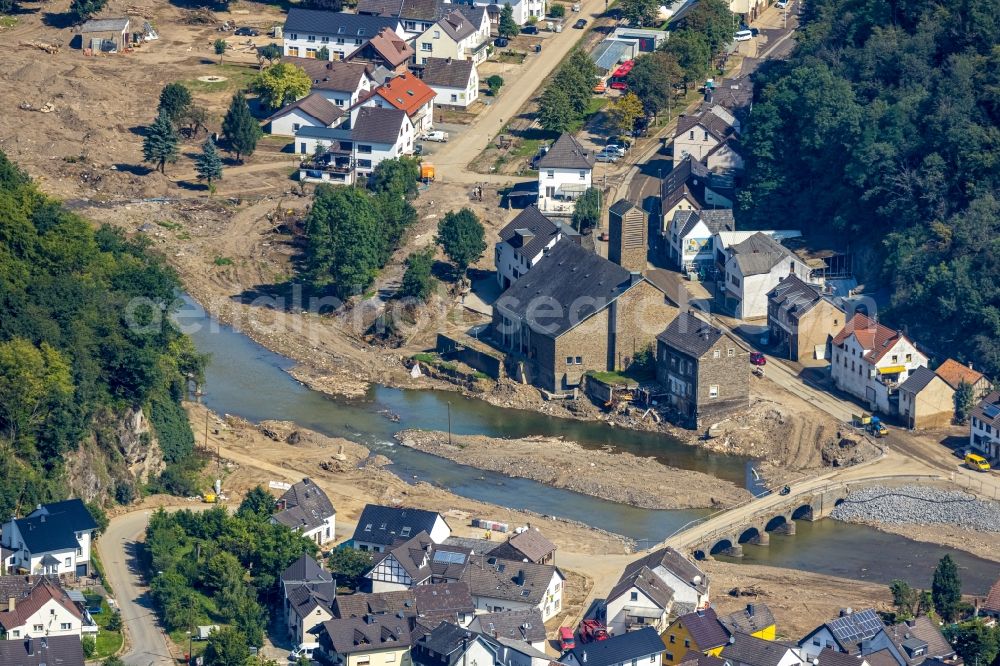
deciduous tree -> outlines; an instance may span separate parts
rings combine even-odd
[[[657,115],[668,108],[670,103],[675,96],[674,85],[684,80],[683,72],[675,57],[665,52],[659,51],[639,56],[635,61],[634,65],[626,77],[626,81],[629,91],[635,94],[641,102],[644,110],[647,114]]]
[[[559,132],[566,132],[576,119],[576,112],[568,95],[561,87],[554,85],[549,85],[542,94],[539,102],[538,119],[541,126],[548,131]]]
[[[226,40],[219,38],[213,42],[213,49],[215,54],[219,56],[219,64],[221,65],[223,61],[224,55],[226,51],[228,46]]]
[[[436,241],[455,265],[460,276],[464,276],[468,266],[481,258],[486,248],[484,228],[474,211],[466,207],[456,212],[450,210],[439,223]]]
[[[39,347],[22,338],[15,338],[0,344],[0,432],[5,432],[11,442],[19,444],[28,437],[33,427],[44,421],[49,411],[56,403],[69,397],[74,389],[69,365],[61,354],[45,341]]]
[[[349,548],[337,548],[331,551],[327,559],[327,567],[336,577],[338,585],[345,585],[356,589],[364,576],[373,566],[372,556],[368,553]]]
[[[897,610],[897,615],[898,619],[908,619],[915,616],[917,609],[919,594],[905,581],[900,579],[896,579],[891,582],[889,587],[893,598],[893,604]]]
[[[108,0],[72,0],[69,10],[69,13],[75,23],[83,23],[96,14],[103,10]]]
[[[498,75],[493,75],[488,78],[486,82],[491,96],[497,96],[504,83],[504,81],[502,77]]]
[[[629,92],[618,99],[612,106],[610,110],[611,115],[618,130],[625,133],[630,134],[634,128],[636,120],[643,116],[643,106],[637,95],[633,92]]]
[[[965,663],[973,666],[977,664],[981,666],[994,663],[1000,653],[1000,630],[997,626],[987,627],[980,618],[971,621],[945,628],[945,634]]]
[[[690,83],[701,80],[709,70],[712,53],[711,46],[706,36],[689,29],[682,29],[673,32],[662,48],[665,52],[674,56],[683,73],[683,81],[686,93]]]
[[[403,276],[399,292],[402,297],[414,298],[425,302],[433,290],[433,282],[432,269],[434,258],[434,251],[431,246],[421,251],[413,252],[407,258],[405,272]]]
[[[595,227],[600,219],[601,209],[601,192],[595,188],[591,187],[586,190],[575,202],[573,214],[572,218],[574,226],[582,233],[586,233]]]
[[[205,666],[245,666],[250,657],[249,641],[246,636],[239,631],[229,627],[224,627],[212,632],[208,638],[204,655]]]
[[[304,69],[291,63],[280,62],[266,68],[255,76],[250,85],[251,89],[258,94],[260,101],[266,108],[277,109],[307,95],[311,89],[312,81]]]
[[[143,142],[143,155],[146,162],[154,163],[161,173],[165,173],[165,163],[170,162],[175,162],[179,153],[179,139],[170,119],[166,114],[161,112],[153,123],[146,128],[146,135]]]
[[[643,26],[652,24],[656,19],[660,4],[658,0],[621,0],[619,4],[623,17],[635,26]]]
[[[314,204],[306,221],[306,263],[308,280],[316,289],[329,289],[342,299],[361,292],[371,284],[379,267],[385,245],[385,236],[380,232],[379,215],[374,198],[364,190],[353,188],[338,188],[322,185],[317,188]]]
[[[273,64],[281,58],[283,54],[281,45],[276,43],[271,43],[258,47],[258,56],[262,61],[266,60],[269,64]]]
[[[965,424],[974,405],[974,393],[973,386],[964,380],[961,380],[953,396],[954,405],[955,421],[960,424]]]
[[[248,518],[253,518],[264,521],[268,520],[273,513],[276,506],[276,502],[273,496],[266,490],[262,486],[258,485],[249,491],[244,497],[237,511],[237,516]]]

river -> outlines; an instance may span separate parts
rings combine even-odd
[[[498,505],[572,519],[638,540],[640,545],[658,542],[685,524],[706,514],[708,510],[656,510],[642,509],[473,468],[394,444],[392,434],[406,428],[446,430],[450,411],[452,432],[500,437],[520,437],[530,435],[560,435],[589,447],[612,446],[641,455],[653,456],[670,466],[701,471],[756,489],[750,459],[716,454],[660,434],[619,430],[603,424],[555,418],[523,410],[504,409],[448,391],[397,389],[374,385],[362,399],[334,398],[307,388],[284,372],[294,363],[262,347],[240,332],[211,320],[197,304],[186,298],[178,320],[201,352],[212,355],[207,369],[204,401],[211,410],[252,420],[287,420],[321,433],[357,441],[393,460],[391,468],[404,479],[425,481],[444,487],[458,495]],[[945,549],[860,526],[826,520],[816,523],[798,522],[796,537],[772,535],[770,548],[744,545],[744,561],[886,583],[903,576],[917,586],[930,581],[930,571]],[[1000,564],[955,551],[966,593],[983,594],[1000,574]],[[398,423],[386,417],[387,411],[399,416]]]

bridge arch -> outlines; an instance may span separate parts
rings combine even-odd
[[[834,505],[836,507],[842,505],[846,500],[846,498],[839,498],[835,500]]]
[[[707,555],[704,549],[696,549],[693,553],[694,559],[698,561],[702,561],[706,559]]]
[[[765,526],[765,531],[769,532],[774,531],[783,527],[789,523],[785,515],[778,515],[770,519]]]
[[[791,516],[793,520],[813,520],[813,506],[806,504],[797,508],[793,511]]]
[[[721,554],[725,553],[734,547],[733,539],[723,538],[718,541],[711,547],[710,552],[711,555]]]
[[[759,529],[755,527],[749,527],[739,535],[737,541],[741,544],[758,540],[761,534]]]

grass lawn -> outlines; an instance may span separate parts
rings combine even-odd
[[[258,72],[257,67],[248,67],[244,65],[223,63],[225,64],[212,66],[210,71],[206,72],[205,76],[214,75],[226,77],[225,81],[213,82],[201,81],[195,78],[181,82],[193,92],[199,92],[208,93],[234,91],[245,88]]]
[[[587,374],[597,380],[610,385],[632,385],[637,382],[625,374],[613,371],[592,371]]]
[[[581,130],[594,116],[602,111],[611,101],[606,97],[600,96],[595,96],[590,98],[587,109],[584,114],[583,118],[575,122],[569,127],[568,131],[575,134]]]
[[[107,629],[107,625],[113,616],[113,612],[108,605],[106,599],[101,599],[101,606],[102,612],[93,616],[100,629],[96,639],[96,651],[92,658],[98,660],[117,654],[121,650],[123,643],[123,636],[121,631],[112,631]],[[87,596],[89,606],[90,604],[90,597]]]
[[[0,28],[10,28],[15,26],[18,21],[17,17],[11,16],[0,16]]]
[[[526,158],[534,156],[538,151],[543,142],[541,139],[524,139],[517,148],[510,152],[512,156],[518,158]]]

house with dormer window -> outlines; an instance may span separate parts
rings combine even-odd
[[[24,518],[13,518],[3,526],[0,543],[12,552],[7,563],[8,572],[21,572],[36,575],[67,575],[87,576],[90,572],[91,544],[97,529],[96,523],[81,499],[72,499],[39,506]]]
[[[283,29],[283,56],[310,58],[318,58],[324,47],[329,55],[328,60],[343,60],[379,34],[386,26],[398,35],[402,34],[401,22],[397,17],[363,15],[348,13],[306,9],[292,7],[288,12]]]
[[[434,543],[443,543],[451,534],[451,530],[444,518],[436,512],[406,507],[393,507],[371,504],[367,504],[360,516],[351,542],[354,548],[359,550],[380,553],[400,541],[408,540],[422,532],[426,532]]]

